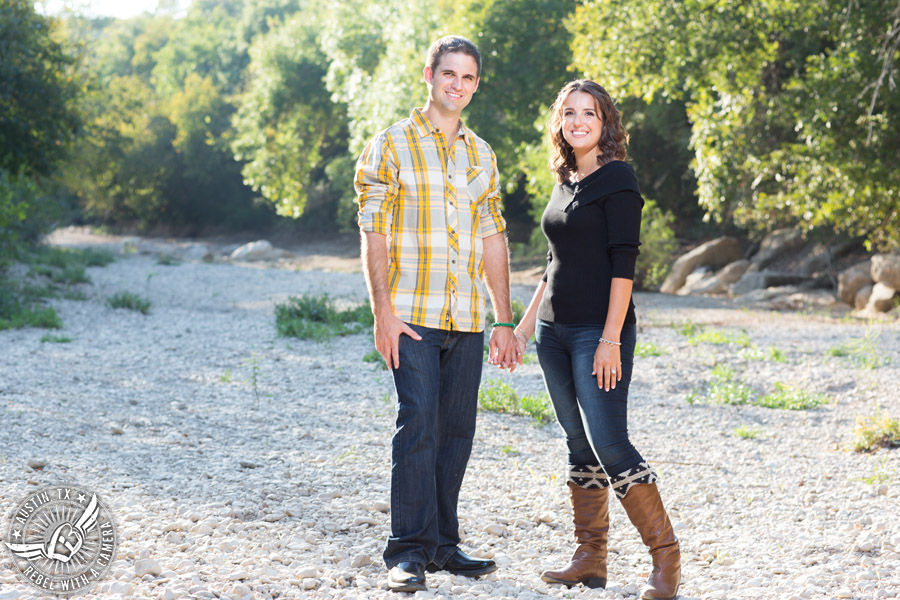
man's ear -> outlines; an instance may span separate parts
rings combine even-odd
[[[433,72],[430,66],[425,66],[423,69],[423,75],[424,81],[428,84],[432,83],[433,76]]]

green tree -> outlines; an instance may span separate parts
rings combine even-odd
[[[693,169],[698,181],[698,200],[709,217],[760,232],[778,225],[827,228],[837,233],[863,234],[874,244],[884,247],[900,245],[900,211],[898,207],[898,93],[888,85],[897,68],[900,9],[895,0],[860,3],[832,0],[810,3],[793,0],[782,2],[728,3],[715,0],[686,0],[678,4],[660,0],[586,2],[566,24],[574,32],[574,65],[609,84],[612,92],[649,101],[657,97],[685,103],[692,128]],[[602,33],[589,25],[597,21],[609,25]]]
[[[72,77],[73,60],[60,41],[54,38],[52,20],[35,13],[32,3],[25,0],[4,0],[0,8],[0,168],[12,173],[23,169],[29,174],[47,175],[53,171],[79,124],[78,115],[73,109],[79,93],[79,87]]]
[[[53,184],[49,177],[53,175],[81,121],[74,107],[81,90],[74,76],[74,59],[55,32],[55,22],[36,13],[31,2],[23,0],[4,0],[0,5],[0,264],[14,254],[22,238],[34,237],[49,225],[58,209]]]
[[[232,146],[237,160],[245,161],[243,172],[245,182],[274,204],[279,215],[298,217],[308,208],[315,209],[325,205],[334,213],[334,186],[348,186],[349,179],[332,182],[327,164],[347,155],[347,117],[343,104],[334,102],[324,85],[329,63],[317,40],[320,27],[316,12],[310,7],[254,41],[250,51],[251,62],[248,68],[248,86],[238,100],[238,109],[234,120],[235,136]]]

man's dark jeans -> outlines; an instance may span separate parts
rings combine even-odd
[[[400,368],[392,370],[399,403],[395,433],[392,440],[391,496],[391,532],[384,554],[388,569],[403,561],[415,561],[424,565],[433,562],[442,567],[456,550],[459,541],[457,503],[475,432],[478,390],[482,373],[484,333],[457,332],[410,325],[422,338],[421,342],[401,334],[399,350]]]

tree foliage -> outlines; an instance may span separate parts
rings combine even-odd
[[[0,7],[0,168],[16,174],[22,168],[29,174],[45,175],[51,173],[63,153],[67,142],[75,132],[78,125],[78,116],[72,106],[79,93],[78,83],[73,80],[71,68],[73,60],[60,41],[54,38],[51,20],[35,13],[32,3],[25,0],[5,0]]]
[[[898,205],[900,122],[900,97],[894,84],[900,35],[900,6],[895,0],[803,2],[799,0],[734,3],[717,0],[687,0],[676,4],[667,0],[605,0],[586,3],[567,24],[574,34],[574,64],[621,94],[650,101],[658,97],[684,103],[692,126],[691,144],[699,201],[710,217],[760,232],[781,225],[828,228],[836,232],[865,236],[874,244],[884,247],[900,245],[900,209]],[[616,23],[601,32],[588,24],[596,22]]]
[[[232,146],[238,160],[246,161],[243,171],[246,182],[274,204],[280,215],[297,217],[302,214],[315,187],[328,184],[323,164],[346,151],[346,118],[343,106],[332,101],[324,84],[328,66],[327,59],[317,42],[318,22],[307,13],[298,13],[283,24],[257,39],[250,50],[249,85],[241,97],[234,122],[236,133]]]
[[[79,124],[79,116],[74,107],[80,89],[73,70],[74,60],[61,40],[57,38],[53,21],[35,13],[32,3],[24,0],[4,0],[0,5],[0,265],[15,252],[16,244],[22,239],[37,236],[56,215],[53,184],[46,179],[53,174]]]

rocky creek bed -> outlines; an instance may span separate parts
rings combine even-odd
[[[291,295],[326,294],[349,304],[366,299],[362,274],[194,260],[165,266],[153,255],[130,254],[88,272],[93,283],[81,287],[87,300],[53,300],[69,343],[42,342],[43,329],[0,330],[0,528],[5,536],[13,507],[40,485],[67,481],[99,491],[115,517],[120,549],[107,578],[82,596],[86,598],[373,598],[399,598],[387,590],[381,553],[389,522],[389,460],[394,411],[390,374],[362,358],[374,348],[369,333],[316,342],[277,337],[273,309]],[[900,419],[900,325],[810,313],[774,312],[741,307],[723,299],[637,294],[639,341],[650,355],[637,358],[630,399],[632,440],[661,475],[660,488],[683,547],[683,599],[900,598],[900,449],[860,453],[850,450],[857,417],[886,413]],[[573,548],[564,474],[565,444],[556,424],[538,426],[529,417],[482,412],[460,503],[464,550],[497,560],[500,570],[477,581],[442,573],[428,576],[429,591],[414,598],[636,598],[649,570],[649,557],[618,503],[612,501],[608,589],[596,590],[547,585],[538,578],[542,570],[565,563]],[[822,398],[820,407],[799,411],[707,402],[717,365],[757,397],[785,385]],[[501,378],[522,394],[537,395],[544,389],[534,357],[512,375],[485,364],[484,381]],[[43,595],[17,578],[5,553],[0,556],[0,600],[30,600]],[[153,303],[149,314],[108,307],[105,298],[119,291],[138,293]],[[862,341],[847,357],[828,354],[853,339]],[[527,302],[532,288],[516,285],[513,295]]]

